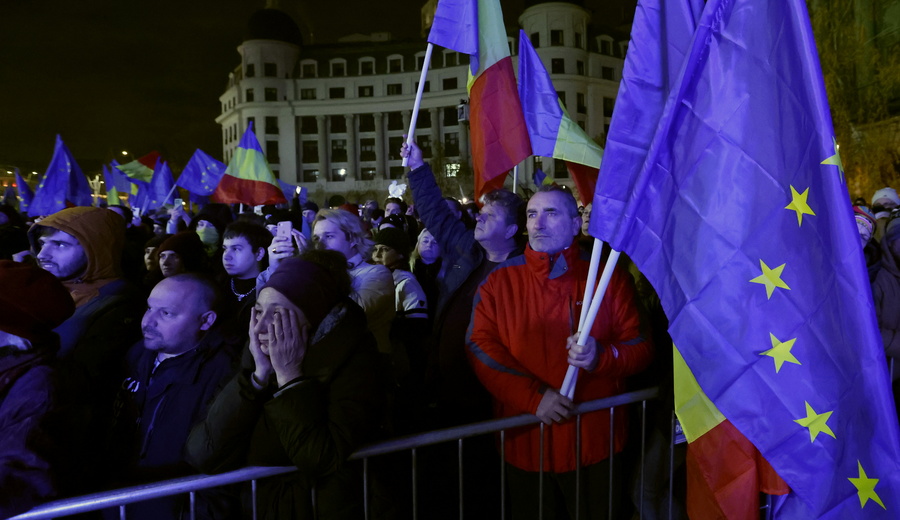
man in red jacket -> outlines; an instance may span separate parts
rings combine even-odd
[[[547,186],[538,191],[528,202],[526,216],[529,243],[524,255],[505,261],[485,279],[476,297],[468,339],[468,354],[478,378],[493,396],[495,416],[506,417],[527,413],[536,414],[546,425],[542,450],[539,426],[507,431],[505,452],[513,518],[537,518],[539,470],[545,471],[542,502],[544,519],[575,517],[576,421],[570,418],[573,402],[558,392],[569,365],[581,368],[573,401],[587,401],[623,392],[625,377],[646,368],[652,357],[652,344],[642,337],[632,281],[624,269],[615,271],[586,345],[577,345],[577,330],[589,264],[573,240],[582,225],[573,196],[557,186]],[[609,489],[610,414],[604,410],[582,416],[581,453],[582,475],[579,518],[607,518]],[[625,409],[615,410],[614,449],[621,452],[625,442]]]

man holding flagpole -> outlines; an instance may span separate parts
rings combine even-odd
[[[652,344],[642,335],[632,280],[624,271],[616,269],[586,345],[577,345],[577,323],[589,265],[574,241],[581,225],[574,196],[555,185],[542,187],[528,203],[526,215],[529,242],[524,255],[507,260],[486,277],[476,297],[467,341],[469,358],[478,377],[494,398],[495,415],[502,418],[527,413],[535,414],[548,426],[542,434],[538,425],[507,432],[505,451],[513,519],[536,518],[541,508],[545,519],[576,517],[576,469],[581,465],[578,518],[605,518],[616,509],[608,501],[611,486],[619,487],[621,479],[610,479],[610,414],[604,411],[582,415],[581,460],[576,461],[576,421],[569,419],[573,401],[586,401],[610,396],[623,391],[626,377],[646,368],[652,357]],[[569,365],[583,369],[572,401],[558,392]],[[615,452],[622,451],[625,441],[625,410],[620,408],[614,412]],[[545,473],[542,497],[536,494],[541,470]]]

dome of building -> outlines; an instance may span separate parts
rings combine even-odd
[[[275,40],[290,43],[298,46],[302,46],[302,35],[297,25],[289,15],[279,10],[273,9],[263,9],[256,12],[251,16],[247,26],[243,40],[245,41],[258,39]]]

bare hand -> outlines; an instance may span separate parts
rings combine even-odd
[[[545,392],[535,414],[542,422],[549,425],[555,422],[562,422],[570,417],[571,411],[573,405],[572,401],[555,390],[548,388]]]
[[[254,327],[258,320],[257,312],[255,308],[251,308],[251,315],[249,335],[249,348],[255,364],[254,378],[266,386],[274,373],[274,371],[267,351],[264,351],[259,342],[258,337],[254,331]]]
[[[424,164],[421,149],[414,143],[407,142],[408,136],[404,134],[404,142],[401,147],[400,154],[402,158],[408,158],[407,165],[410,169],[416,169]]]
[[[586,340],[586,345],[578,345],[577,341],[579,334],[575,334],[567,338],[568,362],[570,365],[590,371],[596,368],[599,358],[596,340],[589,335]]]
[[[296,229],[291,230],[293,240],[296,245],[297,250],[301,253],[306,252],[309,248],[309,242],[305,235],[301,231]]]
[[[298,315],[293,309],[279,308],[275,314],[272,322],[269,326],[269,340],[268,347],[269,355],[279,388],[302,375],[302,370],[301,366],[305,355],[308,336],[308,324],[301,324]]]
[[[281,260],[288,258],[293,256],[296,250],[292,242],[292,238],[284,236],[275,236],[272,241],[268,249],[269,261],[269,265],[272,272],[277,268]]]
[[[13,261],[21,263],[25,261],[25,259],[32,256],[32,252],[28,250],[24,250],[17,253],[14,253],[11,258]]]

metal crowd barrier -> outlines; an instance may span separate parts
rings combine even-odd
[[[148,500],[175,495],[189,494],[191,520],[193,520],[196,491],[250,481],[253,519],[257,518],[257,483],[260,479],[292,472],[297,469],[293,466],[281,467],[249,467],[216,475],[197,475],[47,502],[9,520],[32,520],[56,518],[105,509],[118,507],[121,520],[126,520],[125,505]],[[439,430],[393,439],[364,447],[350,456],[350,460],[361,460],[363,464],[363,482],[366,505],[366,518],[369,518],[369,481],[368,461],[372,458],[407,451],[411,454],[412,518],[418,518],[416,453],[418,448],[457,441],[459,448],[459,481],[460,519],[463,515],[462,449],[464,439],[499,432],[502,440],[507,430],[540,422],[534,415],[512,417]],[[612,481],[613,471],[613,411],[615,407],[641,402],[640,496],[638,502],[638,515],[643,519],[644,459],[646,445],[646,401],[658,398],[658,388],[650,388],[579,404],[574,407],[575,420],[580,421],[581,414],[606,409],[610,410],[610,476]],[[671,478],[674,466],[674,447],[676,443],[676,423],[673,413],[669,451],[669,518],[673,518],[671,508],[673,491]],[[505,518],[504,473],[501,467],[501,518]],[[543,496],[543,485],[539,490],[539,502]],[[576,504],[581,491],[576,486]],[[609,495],[611,504],[613,491],[610,484]],[[502,447],[499,459],[503,465]],[[541,424],[542,436],[545,427]],[[633,436],[630,442],[637,442]],[[580,452],[580,438],[577,444]]]

